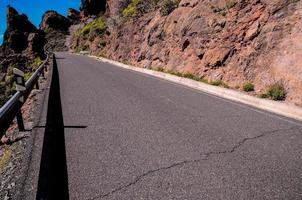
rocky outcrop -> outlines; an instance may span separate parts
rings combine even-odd
[[[120,15],[123,8],[125,8],[130,1],[120,0],[107,0],[107,11],[105,12],[110,13],[111,16],[116,16]]]
[[[25,14],[18,15],[20,14],[12,7],[8,6],[6,11],[7,21],[7,30],[5,31],[3,43],[2,48],[4,54],[17,53],[27,53],[27,56],[33,57],[38,56],[44,56],[44,47],[45,41],[43,32],[39,31],[28,19]]]
[[[48,50],[59,51],[63,51],[67,49],[66,44],[65,46],[66,40],[66,38],[69,33],[69,28],[71,24],[70,20],[69,20],[55,11],[48,11],[43,15],[42,20],[40,24],[40,30],[41,30],[45,32],[47,42],[46,47]]]
[[[14,91],[14,81],[13,77],[12,70],[15,67],[20,69],[26,73],[29,73],[33,71],[41,59],[43,59],[45,55],[44,53],[45,37],[44,33],[36,28],[28,19],[26,15],[22,14],[20,15],[13,7],[7,6],[7,29],[5,33],[4,38],[3,44],[1,48],[0,55],[0,104],[1,106]]]
[[[107,4],[107,0],[81,0],[81,4],[80,9],[82,18],[88,17],[91,16],[97,16],[101,14],[106,12]]]
[[[214,0],[182,0],[179,5],[173,12],[163,16],[160,11],[164,4],[160,0],[153,10],[144,13],[135,19],[125,20],[114,28],[110,29],[111,33],[96,38],[92,41],[87,41],[85,45],[93,54],[102,55],[120,61],[126,61],[141,67],[164,67],[168,70],[178,71],[184,73],[191,73],[210,81],[221,80],[234,88],[238,88],[248,81],[255,84],[255,94],[260,94],[265,92],[269,86],[277,82],[282,82],[288,92],[287,100],[302,105],[302,78],[302,69],[300,55],[302,51],[300,43],[302,33],[298,31],[301,27],[302,9],[302,2],[298,0]],[[111,13],[121,13],[119,1],[108,0],[108,6]]]
[[[72,8],[69,8],[67,13],[67,17],[71,25],[72,23],[73,25],[76,24],[80,23],[80,12]]]

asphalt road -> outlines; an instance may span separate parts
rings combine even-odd
[[[50,129],[45,131],[43,153],[39,180],[38,199],[54,199],[56,194],[60,194],[62,199],[77,199],[81,200],[96,199],[157,199],[186,199],[233,200],[262,199],[302,199],[302,124],[298,122],[209,95],[199,91],[139,73],[123,69],[83,56],[78,56],[65,53],[57,53],[57,74],[55,68],[51,87],[47,119]]]

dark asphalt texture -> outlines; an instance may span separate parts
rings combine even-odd
[[[61,182],[57,185],[69,185],[64,198],[84,200],[93,199],[116,199],[137,200],[141,199],[164,200],[176,199],[183,200],[207,199],[211,200],[258,199],[285,200],[302,199],[302,123],[285,118],[203,93],[199,91],[136,72],[124,69],[83,56],[79,56],[66,53],[56,53],[59,82],[55,87],[60,87],[60,103],[58,116],[63,119],[56,131],[59,147],[53,155],[59,155],[58,162],[53,158],[47,160],[60,169],[62,173],[48,172],[44,178],[40,170],[39,188],[43,188],[40,183],[48,180]],[[63,174],[67,166],[67,177]],[[44,196],[40,189],[38,196]],[[55,142],[51,139],[50,144]]]

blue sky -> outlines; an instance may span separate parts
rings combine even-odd
[[[8,4],[15,8],[19,13],[23,13],[26,14],[31,22],[38,27],[41,21],[42,16],[46,10],[55,10],[59,13],[65,16],[67,12],[68,8],[72,8],[79,9],[80,4],[80,0],[0,0],[0,44],[2,44],[3,36],[4,33],[6,28],[6,7]]]

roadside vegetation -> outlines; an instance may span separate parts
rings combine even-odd
[[[164,1],[156,0],[131,0],[121,13],[123,17],[126,21],[129,20],[137,18],[148,12],[153,10],[157,8],[160,8],[160,12],[162,16],[164,16],[168,15],[179,6],[180,0],[162,0]]]
[[[108,27],[105,19],[102,15],[101,17],[97,18],[81,27],[77,27],[77,28],[73,33],[71,37],[71,39],[75,45],[75,52],[77,52],[89,50],[90,46],[87,42],[92,42],[98,37],[102,37],[105,33]],[[101,47],[106,45],[106,44],[103,39],[98,46]]]
[[[150,69],[157,71],[171,74],[176,76],[190,79],[208,84],[215,86],[223,87],[228,89],[231,88],[229,85],[221,80],[209,81],[206,79],[195,75],[190,73],[182,73],[177,71],[169,70],[165,70],[165,68],[161,67],[158,67]],[[286,99],[286,95],[287,93],[285,88],[282,83],[277,83],[272,85],[267,89],[266,93],[260,95],[261,98],[268,98],[277,101],[282,101]],[[238,85],[232,88],[238,90],[241,88],[246,92],[251,92],[255,90],[254,88],[254,84],[250,82],[245,82],[242,87]]]
[[[219,5],[211,4],[210,3],[209,8],[215,13],[222,14],[220,15],[224,16],[226,15],[228,10],[234,8],[237,4],[238,3],[237,0],[228,0],[227,2],[226,0],[225,6],[221,7],[217,6]]]
[[[268,91],[260,96],[262,98],[269,98],[276,101],[282,101],[286,99],[286,95],[287,93],[285,88],[283,84],[279,83],[277,83],[272,85],[266,90]]]
[[[103,17],[100,17],[87,24],[82,28],[76,31],[75,33],[75,37],[80,38],[78,37],[91,38],[96,37],[96,36],[104,34],[107,28],[106,23]]]
[[[224,87],[225,88],[230,88],[226,83],[221,80],[218,80],[210,82],[211,85]]]
[[[16,92],[15,89],[14,77],[13,72],[13,68],[17,66],[11,66],[9,67],[8,68],[6,74],[2,79],[0,82],[0,108],[10,97],[10,96]],[[31,64],[27,68],[23,69],[24,73],[24,76],[25,80],[28,80],[32,74],[38,67],[42,62],[40,57],[37,57],[29,63]]]
[[[162,16],[164,16],[168,15],[175,10],[178,6],[180,2],[180,0],[164,0],[161,7],[160,12]]]
[[[246,82],[243,86],[243,91],[247,92],[251,92],[254,91],[254,84],[250,82]]]
[[[212,81],[208,81],[208,80],[202,77],[197,76],[191,73],[185,72],[187,73],[183,73],[176,71],[170,70],[166,70],[162,67],[159,67],[155,68],[151,68],[156,71],[168,73],[176,76],[190,79],[201,82],[209,84],[215,86],[220,86],[226,88],[230,88],[226,83],[221,80]]]

